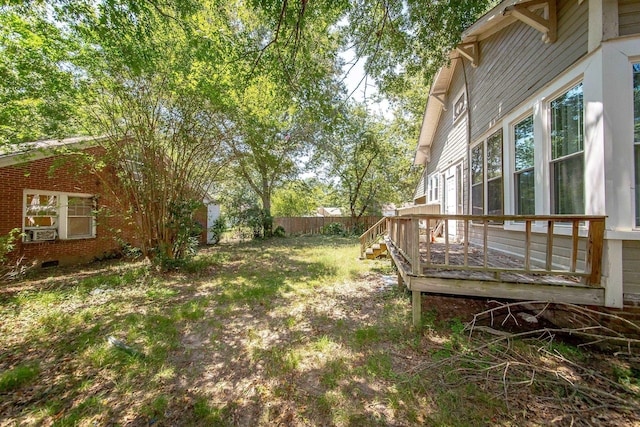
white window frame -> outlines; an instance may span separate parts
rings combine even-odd
[[[513,130],[516,124],[532,114],[534,123],[534,149],[535,197],[535,215],[550,215],[552,207],[551,174],[550,170],[552,162],[551,137],[551,102],[559,97],[580,83],[584,83],[584,72],[589,62],[583,61],[559,77],[527,101],[504,117],[503,125],[504,131],[503,150],[503,176],[513,177],[515,172],[515,143]],[[504,203],[505,215],[512,215],[516,213],[515,184],[514,179],[504,179]],[[507,221],[504,226],[505,230],[524,231],[524,222]],[[571,227],[556,223],[553,234],[562,235],[571,235]],[[532,231],[542,233],[546,232],[547,226],[545,220],[532,224]],[[586,225],[581,225],[579,232],[580,236],[586,236],[587,232]],[[587,141],[583,141],[583,151],[586,151]],[[589,196],[585,188],[585,203]],[[584,107],[586,111],[586,100],[584,100]]]
[[[555,180],[552,171],[555,165],[567,161],[580,157],[582,158],[583,182],[582,194],[583,204],[581,213],[570,212],[565,214],[582,215],[586,214],[586,203],[585,178],[586,174],[585,147],[586,139],[585,135],[586,127],[585,112],[584,89],[584,82],[581,80],[567,87],[557,93],[546,102],[546,114],[548,114],[548,126],[547,130],[548,134],[547,142],[549,151],[548,161],[550,208],[552,215],[557,208],[554,203],[555,196],[554,192]],[[582,146],[581,150],[555,158],[553,158],[552,148],[551,125],[552,103],[579,85],[582,85]]]
[[[452,110],[453,123],[457,122],[459,118],[463,116],[468,109],[466,93],[463,89],[454,99],[452,106],[453,112]],[[462,104],[460,109],[458,110],[460,103]]]
[[[429,174],[427,180],[427,192],[426,192],[428,204],[434,204],[438,203],[441,199],[441,181],[439,172],[434,172]]]
[[[504,170],[508,169],[508,165],[512,165],[511,179],[512,189],[505,180],[505,211],[516,214],[523,214],[517,210],[519,194],[517,186],[518,176],[526,172],[532,171],[535,179],[536,168],[535,155],[537,151],[535,140],[536,136],[535,116],[532,110],[527,110],[527,112],[511,122],[508,127],[509,131],[507,140],[511,145],[507,151],[507,142],[503,141],[504,150],[509,152],[510,156],[507,158],[511,161],[504,162]],[[516,149],[515,145],[516,141],[515,131],[516,127],[530,117],[532,118],[533,128],[533,143],[534,157],[533,166],[521,169],[517,169],[516,162]],[[513,210],[508,210],[507,200],[513,200]],[[535,181],[534,183],[534,215],[536,210],[535,207],[536,200]],[[509,193],[506,192],[509,187]],[[512,197],[511,199],[508,195]]]
[[[483,157],[482,162],[482,182],[474,185],[482,185],[483,191],[483,198],[482,215],[488,215],[489,203],[489,182],[498,179],[498,177],[489,178],[487,173],[488,167],[488,143],[491,138],[498,133],[501,133],[502,142],[501,161],[501,174],[499,178],[502,181],[502,213],[498,215],[504,215],[505,207],[505,138],[502,126],[497,126],[485,134],[474,144],[470,147],[469,158],[469,212],[474,216],[473,207],[474,200],[473,197],[473,152],[477,147],[482,146]]]
[[[634,198],[634,202],[632,206],[633,216],[632,222],[634,231],[640,229],[640,224],[638,220],[640,216],[640,212],[638,212],[638,206],[640,201],[638,200],[640,191],[638,185],[640,170],[636,168],[636,163],[635,159],[636,155],[636,150],[640,150],[640,140],[636,141],[635,136],[635,101],[634,94],[632,94],[632,120],[633,125],[632,136],[632,147],[634,159],[634,183],[635,187]],[[640,66],[640,59],[634,57],[630,64],[631,72],[631,84],[632,92],[634,87],[633,80],[635,72],[633,71],[633,67],[637,65]]]
[[[91,233],[87,235],[69,236],[68,223],[69,216],[68,209],[69,198],[76,198],[95,199],[95,195],[84,193],[71,193],[31,189],[23,189],[23,201],[22,230],[24,234],[23,242],[40,242],[43,240],[32,240],[31,235],[34,230],[55,230],[55,236],[56,240],[78,240],[83,239],[96,238],[96,219],[95,212],[91,217]],[[26,225],[25,220],[27,217],[27,196],[33,194],[51,196],[57,197],[57,223],[51,226],[30,226]]]

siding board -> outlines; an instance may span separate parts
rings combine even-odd
[[[640,3],[636,0],[619,0],[618,4],[619,34],[622,36],[636,34],[640,33]]]
[[[637,261],[640,260],[640,241],[623,241],[623,290],[624,294],[631,294],[640,295],[640,263]]]
[[[521,231],[505,230],[498,227],[490,227],[488,239],[488,243],[492,249],[515,257],[520,259],[524,259],[524,233]],[[553,265],[568,268],[571,262],[572,241],[570,237],[566,236],[554,235],[553,256]],[[532,233],[531,248],[531,260],[533,266],[542,267],[546,264],[546,246],[547,242],[545,233]],[[475,245],[483,245],[483,227],[479,226],[471,226],[470,231],[470,242]],[[584,269],[586,254],[586,239],[580,237],[578,247],[578,256],[577,269],[580,270]]]
[[[470,87],[471,140],[475,141],[504,116],[587,53],[588,21],[588,11],[587,2],[580,4],[574,1],[558,1],[558,40],[553,44],[546,44],[541,41],[541,33],[521,22],[517,22],[493,35],[480,43],[481,60],[478,68],[467,68]]]

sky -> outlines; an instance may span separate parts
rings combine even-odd
[[[340,54],[345,63],[343,70],[346,75],[344,81],[349,94],[357,101],[361,102],[365,101],[368,107],[371,112],[383,115],[385,118],[390,119],[392,115],[391,109],[388,101],[384,100],[380,102],[376,102],[376,98],[378,94],[378,88],[373,78],[369,76],[365,76],[364,64],[367,58],[360,58],[354,65],[355,51],[349,50]]]

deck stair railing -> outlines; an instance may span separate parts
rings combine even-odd
[[[360,258],[364,260],[365,256],[366,250],[374,244],[379,241],[379,239],[387,233],[387,217],[383,217],[371,227],[367,230],[359,237],[360,243]]]
[[[590,286],[600,286],[605,223],[605,216],[577,216],[563,215],[541,216],[486,216],[429,214],[431,215],[411,215],[388,218],[388,238],[394,248],[410,266],[411,274],[417,276],[423,276],[426,269],[480,271],[493,274],[495,280],[499,280],[502,273],[536,274],[554,276],[569,276],[581,278],[582,282]],[[521,262],[518,266],[498,267],[492,266],[489,259],[492,244],[489,237],[491,229],[509,223],[522,229],[522,249]],[[432,243],[430,238],[420,239],[420,224],[421,220],[428,231],[439,221],[444,222],[443,242]],[[461,232],[461,243],[450,242],[449,234],[450,223],[455,223],[456,232]],[[470,262],[471,245],[485,258],[479,262]],[[554,237],[557,241],[559,236],[570,239],[568,246],[561,249],[554,243]],[[566,262],[559,264],[553,261],[557,251],[561,252]],[[456,245],[456,263],[452,262],[452,248]],[[586,247],[580,250],[579,243],[581,238],[586,241]],[[436,249],[440,252],[444,251],[444,256],[432,257]],[[473,226],[474,244],[470,244],[470,232]],[[542,260],[533,258],[534,246],[539,259],[542,252]]]

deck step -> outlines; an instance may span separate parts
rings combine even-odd
[[[374,259],[379,257],[383,255],[387,252],[387,247],[385,243],[378,243],[373,245],[365,251],[366,257],[368,259]]]

